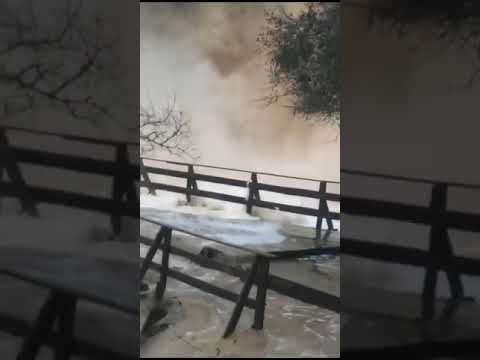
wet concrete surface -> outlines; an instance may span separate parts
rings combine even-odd
[[[271,262],[270,267],[270,274],[276,276],[304,285],[311,288],[329,293],[338,296],[340,295],[340,261],[338,257],[308,257],[301,260],[276,260]],[[254,260],[254,256],[244,251],[219,244],[174,231],[174,238],[171,245],[194,254],[199,254],[206,249],[212,249],[216,251],[213,257],[215,261],[232,266],[240,266],[245,269],[249,268]],[[315,234],[315,229],[299,226],[284,224],[282,230],[291,236],[290,241],[295,241],[294,235],[304,238],[312,238]],[[141,234],[149,238],[153,238],[155,233],[159,230],[159,226],[146,222],[141,222]],[[330,238],[329,242],[323,244],[330,246],[339,246],[339,232],[335,232]],[[160,250],[155,260],[160,263]]]
[[[137,328],[138,318],[113,309],[84,301],[79,301],[77,309],[77,314],[75,320],[75,329],[74,334],[75,338],[133,358],[138,357],[138,333]],[[28,322],[33,323],[48,294],[46,289],[6,276],[0,276],[0,314]],[[2,359],[15,359],[23,340],[22,337],[12,335],[0,330],[0,353]],[[41,360],[53,359],[53,354],[50,348],[43,347],[37,359]],[[73,356],[72,359],[87,359],[82,356]]]
[[[146,331],[149,336],[142,336],[141,351],[142,357],[204,357],[338,357],[340,353],[340,315],[278,294],[269,290],[267,294],[267,305],[264,331],[251,330],[253,319],[253,310],[245,309],[241,317],[236,331],[230,339],[222,339],[222,335],[232,311],[234,304],[169,278],[164,302],[157,302],[150,296],[141,300],[141,327],[155,306],[165,306],[169,312],[177,314],[159,320],[157,326],[158,333]],[[307,262],[295,262],[275,263],[271,273],[290,275],[293,280],[298,276],[306,283],[334,293],[339,293],[339,266],[332,263],[323,270],[331,276],[322,275],[322,266]],[[209,283],[238,293],[243,285],[241,280],[219,272],[199,267],[191,262],[176,256],[171,256],[170,268],[179,270]],[[150,270],[146,276],[146,281],[155,284],[159,275]],[[249,297],[254,298],[256,289],[254,287]],[[156,263],[160,260],[157,254]],[[311,275],[305,277],[306,272]]]
[[[446,299],[438,299],[436,303],[437,317],[430,325],[430,331],[425,333],[419,320],[421,312],[421,295],[413,293],[395,292],[382,289],[365,287],[343,281],[342,286],[343,299],[342,303],[343,309],[341,322],[342,342],[342,350],[357,348],[376,348],[384,346],[399,346],[413,344],[428,340],[435,341],[480,339],[480,303],[467,301],[462,302],[457,310],[449,321],[443,321],[439,316],[446,303]]]

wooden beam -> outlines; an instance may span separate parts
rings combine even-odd
[[[387,201],[354,198],[342,196],[342,213],[352,215],[385,218],[389,219],[415,223],[430,224],[432,220],[431,212],[429,208],[421,206],[396,203]]]
[[[274,259],[272,261],[289,259],[296,259],[308,256],[321,255],[339,255],[341,251],[340,247],[339,246],[335,247],[324,247],[308,249],[302,250],[278,251],[274,251],[270,252],[277,257]]]
[[[155,194],[155,190],[152,186],[152,181],[151,181],[148,173],[145,169],[143,158],[140,158],[140,171],[141,177],[140,179],[141,183],[141,187],[143,183],[143,186],[147,187],[149,194]],[[143,182],[142,180],[143,177]]]
[[[256,302],[254,320],[252,327],[254,329],[259,330],[263,329],[264,321],[264,316],[266,304],[266,300],[267,290],[269,286],[269,276],[270,262],[268,258],[263,257],[259,257],[258,262],[259,260],[256,278],[257,287]]]
[[[69,359],[73,349],[74,329],[74,323],[76,308],[76,298],[67,294],[61,294],[58,309],[59,316],[58,317],[58,331],[56,339],[55,354],[55,360],[67,360]]]
[[[159,175],[163,175],[172,177],[176,177],[183,178],[187,179],[188,175],[188,172],[168,169],[158,168],[149,166],[145,166],[145,171],[148,173]]]
[[[310,304],[318,306],[318,307],[327,309],[334,312],[341,313],[341,301],[338,296],[315,289],[306,286],[274,275],[270,275],[269,282],[269,289],[278,292],[278,293],[304,302]]]
[[[232,302],[237,302],[238,298],[238,294],[236,294],[227,290],[208,283],[185,274],[175,270],[169,269],[168,274],[171,277],[179,281],[201,290],[205,292],[219,297]],[[249,298],[244,305],[248,307],[254,309],[255,307],[255,301]],[[151,263],[151,268],[159,272],[162,272],[161,265],[155,263]]]
[[[319,193],[318,191],[296,188],[267,184],[262,183],[258,183],[256,187],[260,190],[268,191],[278,193],[295,196],[299,196],[316,199],[323,199],[329,201],[333,201],[340,202],[340,195],[336,194],[328,193]]]
[[[342,197],[342,213],[359,216],[374,217],[386,219],[397,220],[406,222],[431,225],[435,220],[435,215],[429,207],[396,203],[387,201],[378,200],[362,199],[347,197]],[[447,227],[452,228],[475,232],[480,232],[480,214],[471,214],[455,211],[445,211],[444,223]]]
[[[248,300],[249,294],[255,278],[257,277],[257,272],[259,264],[260,258],[258,255],[255,259],[251,269],[250,268],[249,274],[244,284],[230,319],[228,323],[224,333],[223,338],[229,337],[234,331],[237,325],[242,312],[246,302]]]
[[[467,275],[480,275],[480,260],[457,256],[453,257],[447,262],[436,257],[432,257],[428,251],[409,248],[400,246],[374,243],[360,240],[341,237],[341,253],[347,255],[366,258],[374,260],[421,267],[427,267],[431,265],[438,270],[447,271],[455,271]]]
[[[254,206],[271,209],[276,209],[282,211],[299,214],[312,216],[316,217],[319,213],[317,209],[298,206],[289,205],[272,202],[257,200],[253,200],[252,202]],[[324,216],[333,220],[338,220],[341,218],[339,213],[330,212]]]
[[[35,217],[39,217],[37,206],[33,200],[26,194],[26,186],[27,186],[19,167],[18,160],[8,141],[5,130],[0,127],[0,182],[1,184],[3,169],[10,178],[10,184],[15,190],[20,201],[23,211]]]
[[[246,203],[246,199],[243,197],[236,196],[232,195],[213,192],[200,190],[194,190],[190,193],[195,196],[200,196],[214,199],[227,201],[235,203],[244,204]]]
[[[40,135],[52,136],[80,142],[89,143],[108,145],[112,145],[125,144],[131,146],[139,147],[139,142],[119,141],[113,140],[88,137],[75,135],[49,131],[32,129],[25,128],[7,125],[2,125],[3,129],[35,134]]]
[[[142,281],[148,269],[148,268],[152,266],[153,260],[154,257],[161,245],[166,235],[166,228],[162,227],[157,233],[156,237],[151,246],[145,258],[142,262],[140,272],[140,281]]]
[[[28,336],[24,340],[16,360],[34,360],[45,340],[46,336],[50,333],[57,315],[57,311],[60,304],[58,295],[54,292],[51,291],[46,301],[41,308],[32,330]]]
[[[173,185],[163,184],[154,182],[148,183],[141,181],[139,186],[150,188],[156,190],[160,190],[173,192],[182,194],[186,194],[186,187],[182,187]]]
[[[46,151],[39,151],[10,146],[12,152],[18,162],[28,163],[36,165],[40,165],[48,167],[62,168],[62,169],[108,176],[114,176],[117,170],[117,166],[116,162],[64,154],[60,154]],[[124,169],[124,176],[137,178],[140,170],[139,166],[134,165],[130,165]]]
[[[203,256],[191,253],[171,245],[171,254],[183,257],[203,267],[223,272],[240,278],[245,275],[245,271],[244,271],[239,267],[232,266],[227,264],[223,264]],[[154,241],[145,237],[140,236],[141,243],[147,246],[151,246]],[[163,246],[160,246],[159,249],[163,251]]]
[[[161,299],[166,289],[167,282],[169,270],[169,261],[171,245],[172,229],[165,227],[161,227],[164,232],[163,239],[164,239],[162,251],[162,262],[161,266],[160,279],[157,285],[156,290],[156,298]],[[150,263],[153,259],[153,256],[150,260]]]
[[[341,169],[341,173],[352,175],[383,179],[390,180],[398,181],[402,181],[410,183],[421,183],[431,185],[438,183],[438,181],[431,179],[410,177],[393,175],[389,175],[385,174],[362,171],[357,170]],[[446,184],[450,187],[458,187],[474,189],[480,189],[480,185],[476,184],[471,184],[455,182],[441,182]]]
[[[187,203],[188,205],[191,201],[191,192],[196,190],[198,189],[196,181],[194,177],[195,173],[194,175],[193,165],[189,165],[188,168],[188,174],[186,188],[186,195]]]
[[[258,181],[257,174],[253,171],[251,175],[251,180],[248,184],[248,197],[246,210],[248,214],[252,214],[252,209],[255,203],[255,200],[260,200],[260,195],[258,187],[257,189]]]
[[[121,353],[100,346],[84,340],[74,339],[72,352],[77,355],[84,356],[89,359],[107,359],[130,360],[138,359],[138,355],[131,357]],[[33,330],[31,323],[25,320],[16,318],[9,314],[0,313],[0,331],[4,332],[16,337],[21,337],[23,338],[32,332]],[[47,335],[45,339],[44,346],[54,348],[58,332],[53,332]]]
[[[301,301],[334,311],[340,312],[340,299],[335,296],[291,281],[271,274],[269,276],[269,288],[283,295],[288,296]],[[240,267],[235,267],[212,260],[199,255],[189,253],[184,250],[172,246],[171,250],[172,254],[186,258],[199,265],[204,267],[223,272],[229,275],[245,280],[248,275],[248,270],[245,270]],[[145,245],[150,245],[153,240],[142,237],[141,240]],[[152,268],[159,269],[159,264],[152,263]],[[257,285],[256,280],[254,280],[254,284]]]
[[[19,197],[23,196],[27,197],[33,201],[75,207],[82,209],[107,213],[111,213],[114,205],[111,199],[97,197],[60,190],[56,190],[50,189],[27,185],[23,189],[19,189],[13,184],[0,182],[0,190],[4,196]],[[121,213],[125,216],[139,217],[139,204],[133,204],[122,202],[121,207]]]
[[[453,251],[450,243],[446,226],[443,220],[445,216],[447,205],[447,184],[435,184],[432,189],[432,195],[430,208],[436,217],[430,232],[430,245],[429,250],[430,256],[440,259],[445,263],[449,263],[453,257]],[[438,270],[431,261],[427,266],[424,283],[424,288],[422,298],[422,318],[429,321],[433,319],[435,314],[435,298],[437,282]],[[461,299],[464,295],[463,284],[457,271],[449,270],[447,275],[453,299]]]
[[[264,175],[268,176],[284,178],[302,180],[310,181],[315,182],[323,181],[334,184],[339,184],[339,181],[322,180],[318,179],[306,178],[290,176],[278,174],[263,172],[259,172],[255,172],[259,175]],[[251,174],[253,172],[250,170],[246,170],[223,167],[195,163],[195,167],[209,168],[236,172],[247,173]],[[181,162],[175,161],[171,161],[146,157],[141,157],[147,160],[177,165],[186,166],[190,165],[190,163]]]
[[[195,173],[193,177],[194,177],[195,180],[200,181],[215,183],[245,188],[247,187],[247,181],[235,179],[216,176]]]

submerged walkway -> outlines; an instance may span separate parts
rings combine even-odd
[[[342,312],[342,351],[354,349],[373,349],[383,347],[393,347],[417,344],[425,341],[480,340],[480,304],[473,302],[463,302],[448,323],[437,320],[432,327],[432,332],[428,337],[421,331],[418,320],[421,309],[421,298],[418,294],[394,292],[376,288],[359,287],[358,285],[344,283],[341,288],[346,289],[343,293],[343,300],[344,312]],[[445,300],[439,299],[436,303],[439,310],[446,304]]]
[[[340,314],[281,295],[272,290],[268,290],[264,331],[252,330],[253,310],[245,309],[235,333],[228,339],[222,339],[222,333],[235,304],[208,294],[170,278],[167,284],[166,300],[161,306],[167,309],[168,315],[156,324],[153,331],[141,341],[141,357],[167,356],[254,357],[286,356],[323,357],[327,356],[338,357],[340,353]],[[340,291],[339,272],[339,261],[323,266],[303,261],[285,260],[271,263],[271,275],[294,281],[301,280],[302,285],[338,296]],[[174,232],[172,245],[197,255],[205,248],[220,250],[213,253],[213,259],[218,262],[248,269],[252,260],[252,256],[236,249],[228,248],[205,240],[193,239],[187,235]],[[222,288],[238,293],[242,286],[242,281],[236,277],[200,266],[182,257],[172,255],[170,267]],[[152,298],[143,298],[141,304],[143,321],[154,306],[158,306]],[[149,223],[141,222],[141,235],[151,238],[157,229]],[[146,280],[154,284],[158,278],[158,272],[148,271]],[[158,254],[154,261],[160,263],[162,254]],[[146,254],[147,246],[141,246],[141,253]],[[315,231],[303,228],[304,232]],[[255,286],[251,295],[255,295]]]
[[[241,318],[236,332],[229,339],[222,339],[223,331],[227,323],[234,304],[196,289],[173,279],[167,285],[166,299],[167,317],[163,318],[156,328],[157,333],[142,339],[140,352],[142,357],[192,357],[196,356],[215,357],[328,357],[340,357],[340,315],[318,307],[279,294],[273,291],[268,291],[265,318],[265,327],[262,332],[251,329],[254,311],[246,308]],[[203,268],[179,257],[173,256],[172,266],[210,283],[238,292],[242,284],[239,279],[220,272]],[[146,298],[141,301],[141,305],[144,309],[152,306],[151,299]],[[147,279],[154,283],[158,274],[149,271]]]

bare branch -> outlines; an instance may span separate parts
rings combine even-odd
[[[12,95],[1,98],[1,108],[12,108],[7,102],[14,97],[18,104],[23,98],[23,107],[16,107],[17,111],[33,110],[33,105],[43,101],[63,107],[71,116],[79,118],[94,117],[101,115],[110,116],[110,112],[95,95],[96,91],[91,84],[91,78],[98,77],[100,71],[107,68],[109,46],[104,39],[101,23],[102,19],[86,13],[80,0],[66,1],[58,22],[51,24],[38,18],[35,9],[36,3],[31,0],[27,0],[27,7],[20,10],[18,14],[3,5],[1,10],[5,13],[15,13],[12,17],[0,17],[0,38],[6,40],[0,47],[0,85],[6,85],[7,92]],[[89,24],[90,18],[93,23]]]
[[[183,112],[177,109],[176,99],[174,95],[159,112],[152,103],[147,106],[141,106],[140,111],[140,142],[142,154],[158,149],[164,150],[173,155],[190,157],[195,160],[194,149],[191,142],[191,133],[188,119]]]

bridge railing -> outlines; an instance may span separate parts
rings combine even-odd
[[[328,202],[340,202],[340,194],[327,191],[328,184],[339,185],[339,182],[297,177],[268,173],[199,164],[161,160],[144,157],[140,159],[140,165],[141,179],[140,186],[147,188],[150,194],[155,194],[155,190],[168,191],[185,195],[187,202],[191,202],[192,196],[208,198],[245,205],[246,213],[251,214],[254,207],[277,210],[302,215],[317,217],[316,232],[319,237],[324,219],[330,230],[335,230],[332,220],[340,220],[340,213],[330,210]],[[261,195],[262,191],[313,199],[318,201],[318,208],[300,206],[265,200]],[[319,190],[312,190],[286,186],[274,185],[259,181],[259,176],[266,176],[287,179],[302,180],[316,183]],[[233,187],[247,189],[247,197],[199,189],[198,182],[203,182],[227,185]],[[217,176],[201,173],[202,169],[213,169],[239,173],[248,176],[248,180],[231,177]],[[151,174],[184,179],[184,186],[167,184],[163,182],[152,181]],[[157,166],[145,165],[144,160],[157,162],[166,165],[173,165],[179,169],[169,169],[161,165]]]
[[[451,210],[448,206],[448,198],[449,190],[456,188],[475,190],[480,190],[480,186],[476,185],[385,175],[345,169],[341,171],[343,180],[345,176],[359,176],[363,178],[372,178],[384,182],[392,181],[402,184],[423,184],[430,188],[430,204],[426,206],[420,206],[394,201],[387,201],[362,197],[342,196],[342,214],[363,217],[399,221],[405,223],[423,224],[430,227],[429,246],[428,250],[422,250],[414,248],[370,241],[364,239],[341,236],[341,253],[347,255],[391,263],[421,267],[426,269],[422,297],[422,319],[431,321],[435,315],[435,303],[438,271],[443,271],[447,274],[453,300],[443,312],[453,312],[453,308],[466,296],[460,274],[480,276],[480,259],[454,255],[448,229],[456,229],[480,234],[480,213],[471,213],[463,211]]]
[[[0,131],[0,197],[11,197],[20,199],[22,210],[34,216],[39,216],[37,203],[47,203],[66,206],[110,214],[114,234],[118,234],[121,230],[121,216],[139,218],[139,205],[136,183],[139,179],[140,170],[138,165],[129,163],[128,147],[138,147],[138,143],[89,138],[87,137],[21,128],[10,126],[1,126]],[[113,178],[110,198],[96,196],[78,192],[74,192],[31,185],[25,180],[19,165],[24,163],[44,167],[68,170],[87,174],[107,176]],[[75,142],[108,146],[115,150],[115,159],[111,161],[66,154],[57,152],[43,151],[12,145],[7,134],[11,132],[30,133],[42,136],[55,137]],[[2,174],[8,174],[9,182]]]
[[[133,143],[92,138],[6,126],[0,126],[0,201],[3,197],[18,199],[24,212],[36,217],[41,215],[38,204],[43,203],[71,207],[109,215],[115,236],[121,231],[121,216],[139,218],[139,204],[136,183],[139,179],[139,166],[129,162],[128,147],[138,147],[138,143]],[[103,197],[88,194],[89,187],[84,185],[85,192],[76,192],[59,189],[62,181],[54,181],[54,186],[48,187],[31,185],[33,178],[26,179],[21,170],[23,164],[38,166],[47,173],[53,169],[59,169],[86,174],[110,177],[112,181],[110,197]],[[70,145],[76,142],[112,147],[116,153],[113,161],[96,159],[77,155],[71,155],[60,152],[34,150],[30,147],[19,147],[11,143],[11,132],[16,133],[31,133],[41,137],[66,139]],[[37,322],[33,325],[16,315],[0,312],[0,330],[12,336],[26,336],[27,346],[33,342],[40,342],[38,334],[44,335],[45,325],[49,322],[48,316],[56,316],[51,307],[52,303],[47,300],[38,316]],[[108,358],[125,359],[129,357],[96,344],[74,338],[73,352],[91,358]],[[50,336],[44,344],[53,348],[61,343]],[[48,284],[31,279],[25,276],[25,280],[46,288],[50,288]],[[133,237],[131,241],[138,242],[138,237]],[[60,341],[65,341],[64,337],[60,336]],[[0,202],[0,216],[2,211]],[[45,310],[49,315],[45,316]],[[8,180],[4,175],[8,175]]]

